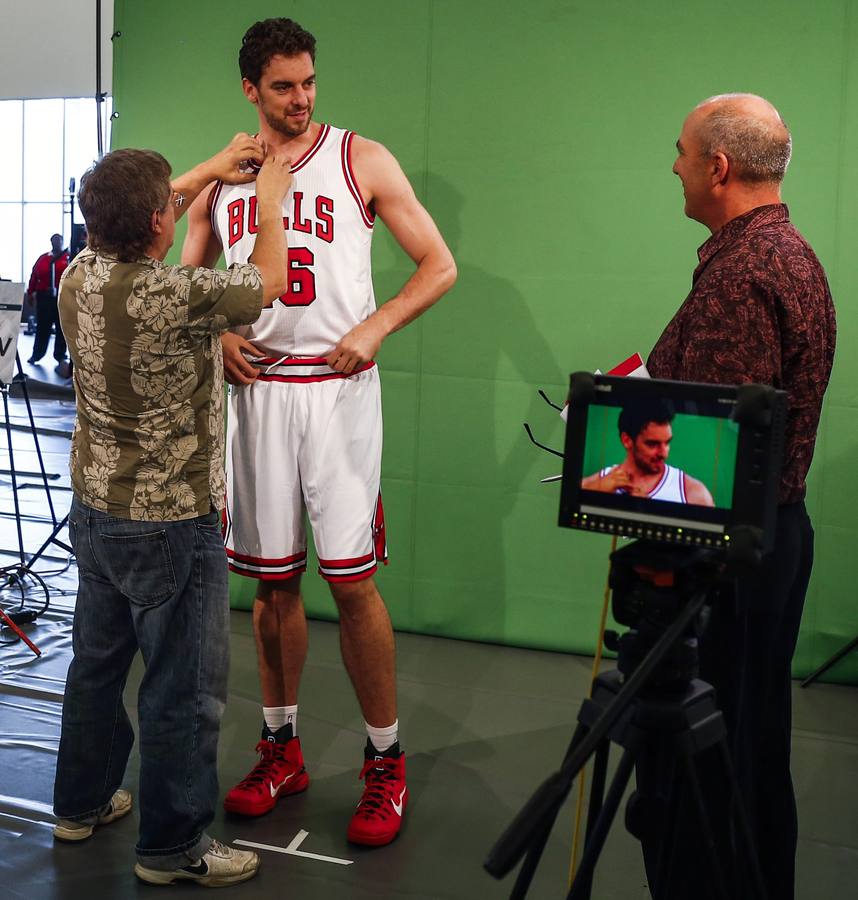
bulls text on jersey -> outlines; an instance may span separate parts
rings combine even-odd
[[[345,335],[376,310],[372,281],[371,254],[374,214],[361,195],[351,164],[352,133],[323,123],[312,146],[292,166],[293,184],[282,204],[282,216],[288,242],[287,259],[289,288],[272,306],[264,308],[257,322],[236,328],[235,332],[255,345],[262,354],[278,359],[286,355],[297,357],[324,357]],[[252,256],[258,231],[258,205],[255,182],[238,185],[218,184],[212,194],[210,214],[213,232],[222,246],[227,266],[248,261]]]
[[[324,196],[316,196],[314,201],[306,202],[303,191],[295,191],[292,196],[292,207],[291,214],[283,217],[283,229],[306,234],[312,234],[328,243],[334,242],[334,199]],[[239,197],[227,203],[227,225],[228,247],[232,247],[246,234],[256,235],[258,231],[257,197],[254,193],[249,198]]]

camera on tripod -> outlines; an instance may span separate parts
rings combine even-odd
[[[698,680],[697,640],[704,630],[709,609],[733,576],[754,568],[773,542],[786,410],[786,393],[764,385],[720,386],[575,373],[571,377],[559,520],[560,526],[638,539],[611,554],[610,582],[615,620],[630,629],[624,634],[606,633],[606,644],[618,654],[617,669],[598,676],[578,715],[578,724],[561,767],[542,784],[490,852],[484,867],[499,879],[524,859],[511,897],[522,898],[526,894],[557,815],[580,769],[595,755],[583,857],[567,897],[582,900],[590,897],[595,866],[633,771],[656,768],[670,786],[667,800],[640,783],[627,812],[628,830],[643,840],[651,895],[658,900],[677,900],[689,896],[676,861],[687,852],[689,838],[664,811],[678,804],[693,810],[700,858],[709,870],[709,882],[694,886],[693,896],[724,900],[766,898],[756,853],[729,752],[725,724],[711,685]],[[711,816],[701,778],[704,753],[718,761],[723,809]],[[606,792],[610,743],[621,745],[624,752]],[[656,836],[655,853],[645,840]]]
[[[632,630],[621,636],[607,631],[605,645],[618,654],[618,671],[630,676],[681,610],[686,600],[704,586],[714,594],[719,576],[754,566],[773,541],[787,395],[767,386],[752,384],[735,387],[575,373],[571,377],[559,525],[642,539],[612,556],[610,579],[613,619]],[[708,609],[705,604],[681,640],[674,645],[649,680],[648,689],[674,684],[680,687],[698,675],[697,640],[706,625]],[[670,585],[661,583],[654,573],[672,573]]]
[[[749,563],[772,546],[786,409],[786,393],[764,385],[748,384],[737,387],[575,373],[571,377],[559,521],[562,526],[644,539],[667,544],[724,551],[725,563],[737,566]],[[640,429],[633,436],[623,429]]]

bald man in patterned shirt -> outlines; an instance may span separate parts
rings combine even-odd
[[[726,94],[704,100],[687,116],[677,143],[678,154],[673,169],[683,184],[686,215],[706,226],[712,235],[699,249],[692,290],[652,350],[646,366],[654,378],[725,384],[762,383],[787,391],[789,404],[774,548],[753,575],[739,578],[731,595],[713,603],[710,626],[700,640],[701,677],[713,684],[730,733],[736,768],[753,831],[768,897],[774,900],[793,900],[797,818],[790,768],[791,702],[791,665],[813,561],[813,530],[805,508],[806,477],[812,458],[823,398],[833,363],[836,330],[834,306],[824,270],[808,243],[791,223],[779,190],[792,152],[790,132],[773,104],[751,94]],[[717,837],[728,838],[729,798],[720,781],[706,785]],[[700,874],[707,864],[692,854],[684,855],[682,888],[670,898],[703,897]],[[656,858],[659,840],[657,827],[644,846],[650,863]],[[752,887],[739,882],[732,896],[755,897]],[[692,838],[698,831],[691,818],[676,831]]]

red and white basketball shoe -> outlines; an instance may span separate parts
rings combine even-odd
[[[284,728],[274,734],[265,726],[256,750],[260,755],[259,761],[245,778],[228,792],[224,801],[224,808],[229,812],[247,816],[260,816],[270,811],[281,797],[303,792],[309,785],[309,776],[305,768],[299,738],[295,736],[283,741],[277,740]]]
[[[405,779],[405,756],[399,749],[398,742],[383,753],[379,753],[368,743],[365,753],[365,762],[359,777],[365,781],[363,794],[349,825],[346,837],[350,842],[363,845],[378,846],[390,843],[399,833],[408,799],[408,792]]]

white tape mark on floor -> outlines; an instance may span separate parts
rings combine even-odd
[[[232,842],[238,845],[277,852],[316,860],[341,865],[351,865],[355,861],[321,855],[298,850],[298,848],[308,836],[308,832],[302,829],[298,833],[286,848],[236,839]]]

